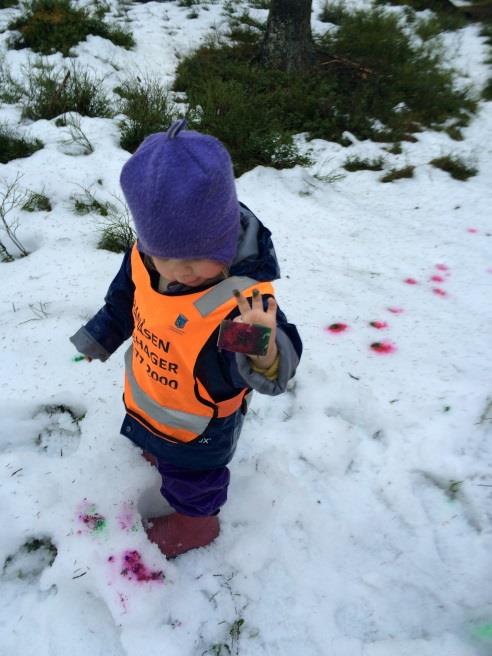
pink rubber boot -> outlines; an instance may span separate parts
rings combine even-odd
[[[167,558],[173,558],[189,550],[209,545],[218,536],[220,529],[218,516],[192,517],[175,512],[169,515],[148,520],[152,523],[151,528],[147,529],[147,534],[150,540],[155,543]]]

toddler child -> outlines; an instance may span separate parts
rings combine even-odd
[[[135,223],[138,240],[125,255],[120,269],[109,288],[103,308],[70,339],[78,350],[88,358],[104,361],[129,337],[133,339],[125,355],[124,404],[127,412],[121,430],[157,466],[162,478],[161,493],[176,512],[150,520],[149,537],[168,558],[208,544],[219,534],[218,512],[226,500],[230,475],[227,465],[234,454],[252,390],[272,396],[282,393],[297,367],[303,346],[297,331],[276,305],[271,283],[280,273],[270,233],[248,208],[237,200],[231,160],[225,147],[214,137],[186,129],[186,120],[176,121],[167,132],[150,135],[122,168],[120,183]],[[267,353],[262,356],[249,356],[217,348],[219,326],[223,318],[272,328]]]

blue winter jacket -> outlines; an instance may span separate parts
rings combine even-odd
[[[294,374],[302,352],[302,344],[296,327],[288,322],[280,308],[277,313],[277,344],[280,355],[280,362],[277,380],[270,381],[261,374],[252,370],[249,359],[243,355],[217,349],[218,328],[211,336],[198,358],[196,368],[197,376],[214,399],[218,401],[230,398],[246,387],[264,394],[277,395],[285,391],[288,381]],[[226,465],[232,458],[242,426],[246,409],[244,405],[236,413],[225,418],[212,419],[205,432],[191,443],[177,443],[157,437],[127,413],[120,431],[138,446],[170,464],[191,469],[212,469]],[[131,248],[125,254],[120,270],[112,282],[105,298],[105,304],[89,322],[70,338],[78,351],[90,357],[104,361],[124,342],[131,337],[134,328],[132,312],[134,289],[131,273]],[[281,276],[270,233],[247,207],[241,204],[241,230],[236,257],[230,268],[230,275],[249,276],[260,281],[273,281]],[[174,282],[166,290],[165,294],[182,295],[206,288],[190,288]],[[159,275],[157,271],[149,269],[153,289],[158,289]],[[236,308],[227,318],[233,318],[240,313]],[[265,307],[268,298],[264,298]]]

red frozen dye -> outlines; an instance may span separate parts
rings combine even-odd
[[[478,232],[479,231],[475,228],[470,227],[470,228],[467,229],[468,233],[474,234]]]
[[[384,329],[388,327],[388,323],[383,321],[371,321],[369,325],[379,330]]]
[[[124,552],[122,559],[122,565],[121,575],[130,580],[142,582],[157,581],[161,581],[164,579],[164,575],[161,570],[152,571],[142,562],[140,553],[136,550]]]
[[[392,343],[388,342],[375,342],[370,345],[370,348],[374,351],[380,354],[388,354],[392,353],[396,351],[396,347]]]
[[[434,275],[429,279],[432,281],[441,283],[445,281],[444,277],[439,275]]]
[[[447,296],[447,292],[445,290],[438,288],[433,288],[432,290],[435,295],[442,296]]]
[[[441,271],[448,271],[449,269],[449,267],[447,265],[442,263],[438,263],[437,265],[436,263],[436,268]]]
[[[394,314],[400,314],[404,312],[403,308],[395,307],[387,307],[388,311]]]
[[[414,285],[418,284],[416,279],[409,277],[404,280],[405,283],[410,285]]]
[[[349,328],[347,324],[341,323],[334,323],[330,325],[324,329],[332,333],[338,333],[343,332]]]

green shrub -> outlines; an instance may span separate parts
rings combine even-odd
[[[345,17],[336,34],[327,34],[322,43],[333,57],[341,59],[338,77],[339,109],[356,123],[357,133],[373,139],[374,129],[371,125],[371,119],[377,119],[386,126],[387,135],[398,139],[409,133],[417,131],[423,126],[434,126],[442,124],[450,117],[457,117],[466,122],[468,113],[476,109],[476,101],[471,99],[468,91],[457,91],[454,86],[455,74],[444,66],[441,49],[435,45],[415,44],[400,24],[398,17],[380,10],[373,10],[369,12],[356,11]]]
[[[408,7],[416,11],[422,11],[431,10],[434,15],[429,19],[434,26],[433,29],[439,28],[439,32],[448,31],[452,31],[460,29],[466,25],[468,20],[451,7],[449,11],[443,10],[443,3],[438,0],[375,0],[375,5],[391,5]]]
[[[330,0],[325,0],[320,12],[319,17],[320,21],[334,24],[339,25],[347,14],[347,10],[342,1],[335,2]]]
[[[403,149],[402,148],[401,143],[397,142],[393,144],[393,145],[386,148],[387,152],[391,154],[397,155],[401,154]]]
[[[169,92],[157,79],[151,78],[144,79],[133,77],[124,82],[121,86],[113,90],[121,97],[120,110],[126,117],[120,124],[120,146],[130,152],[134,152],[146,136],[153,133],[166,130],[169,126],[178,116],[175,108],[170,99]]]
[[[487,101],[491,101],[492,99],[492,78],[489,78],[489,79],[484,87],[482,91],[482,98]]]
[[[455,179],[464,181],[478,173],[478,169],[465,163],[458,157],[454,155],[447,155],[432,159],[429,163],[433,166],[447,172]]]
[[[96,117],[108,117],[112,116],[110,100],[105,94],[102,88],[102,80],[96,77],[87,69],[73,64],[68,67],[52,67],[40,61],[28,69],[26,77],[26,85],[23,92],[24,98],[20,100],[23,106],[22,116],[33,120],[44,119],[50,119],[69,112],[75,112],[81,115]]]
[[[438,127],[454,118],[456,124],[465,125],[477,105],[466,90],[457,90],[454,85],[455,73],[444,66],[441,51],[434,39],[431,45],[418,44],[399,23],[400,18],[378,9],[343,14],[338,28],[316,41],[318,62],[307,74],[295,76],[261,67],[258,58],[262,30],[256,29],[254,38],[231,45],[216,38],[183,60],[178,67],[174,90],[186,92],[191,123],[215,135],[225,143],[231,152],[237,175],[259,164],[281,167],[303,162],[292,141],[292,135],[302,132],[313,138],[320,138],[343,143],[343,133],[348,130],[359,139],[386,141],[417,140],[411,135],[427,126]],[[289,163],[284,163],[274,148],[279,142],[290,147]]]
[[[25,202],[22,206],[22,210],[29,212],[45,211],[48,212],[52,211],[52,207],[49,198],[43,194],[36,192],[29,191]]]
[[[11,40],[10,46],[18,49],[29,47],[36,52],[45,55],[58,51],[68,57],[71,48],[91,34],[107,38],[117,45],[129,48],[133,46],[134,42],[131,34],[118,27],[112,27],[102,21],[100,15],[95,14],[91,15],[87,9],[75,7],[70,0],[34,0],[25,6],[23,15],[9,23],[9,29],[20,33]]]
[[[18,0],[0,0],[0,9],[4,9],[12,7],[18,4]]]
[[[18,135],[15,130],[7,125],[2,123],[0,126],[0,163],[5,164],[14,159],[28,157],[38,150],[42,148],[44,144],[38,139],[32,140],[27,139]]]
[[[365,159],[357,157],[348,157],[343,166],[347,171],[352,172],[363,170],[379,171],[383,170],[384,160],[382,157],[371,159]]]
[[[98,248],[117,253],[125,252],[136,241],[136,235],[131,224],[130,214],[128,208],[120,200],[120,207],[118,208],[112,205],[110,211],[109,215],[101,231],[98,243]]]
[[[111,214],[112,206],[109,202],[100,202],[93,193],[88,189],[83,188],[83,193],[79,194],[74,194],[70,197],[73,204],[73,210],[76,214],[83,215],[91,213],[98,214],[103,217],[107,217]]]
[[[248,3],[251,8],[258,9],[263,9],[267,10],[270,9],[271,0],[249,0],[249,3]]]
[[[412,178],[414,174],[414,166],[409,165],[400,169],[393,169],[379,179],[381,182],[386,183],[392,182],[399,179],[408,178]]]

